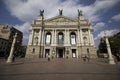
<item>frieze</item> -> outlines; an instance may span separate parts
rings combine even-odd
[[[45,22],[45,25],[78,25],[78,22]]]
[[[55,22],[53,21],[57,22],[59,22],[68,21],[66,22],[72,21],[72,20],[64,18],[61,17],[61,18],[54,19],[51,21]]]

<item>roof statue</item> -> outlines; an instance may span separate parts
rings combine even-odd
[[[40,16],[43,16],[44,10],[40,10]]]
[[[59,15],[63,15],[62,14],[63,9],[59,9]]]
[[[82,11],[83,10],[79,10],[78,8],[78,16],[83,16]]]

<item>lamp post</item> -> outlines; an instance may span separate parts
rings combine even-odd
[[[13,54],[15,45],[17,34],[18,33],[16,33],[13,40],[10,52],[9,56],[7,60],[7,63],[12,63],[13,61]]]
[[[107,36],[106,37],[106,33],[104,31],[105,36],[105,40],[106,44],[109,57],[109,64],[115,64],[115,62],[111,52],[110,44]]]

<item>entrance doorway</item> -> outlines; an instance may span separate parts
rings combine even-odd
[[[64,52],[63,51],[65,50],[61,49],[58,49],[58,58],[63,58]]]
[[[72,49],[72,57],[75,58],[76,56],[76,49]]]
[[[49,56],[47,55],[50,55],[50,49],[45,49],[45,58]]]

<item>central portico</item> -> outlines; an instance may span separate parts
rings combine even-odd
[[[74,19],[64,16],[63,17],[62,11],[64,10],[59,10],[59,15],[49,19],[44,20],[44,19],[43,15],[44,11],[45,10],[41,11],[39,17],[38,15],[38,19],[33,21],[30,30],[29,41],[28,43],[26,55],[26,58],[45,58],[49,55],[54,58],[80,58],[85,55],[89,55],[92,58],[96,58],[96,51],[94,45],[93,33],[93,29],[88,20],[84,19],[84,17],[81,11],[78,10],[78,19]]]
[[[65,56],[65,47],[57,47],[56,50],[57,51],[56,56],[58,58],[64,58]]]

